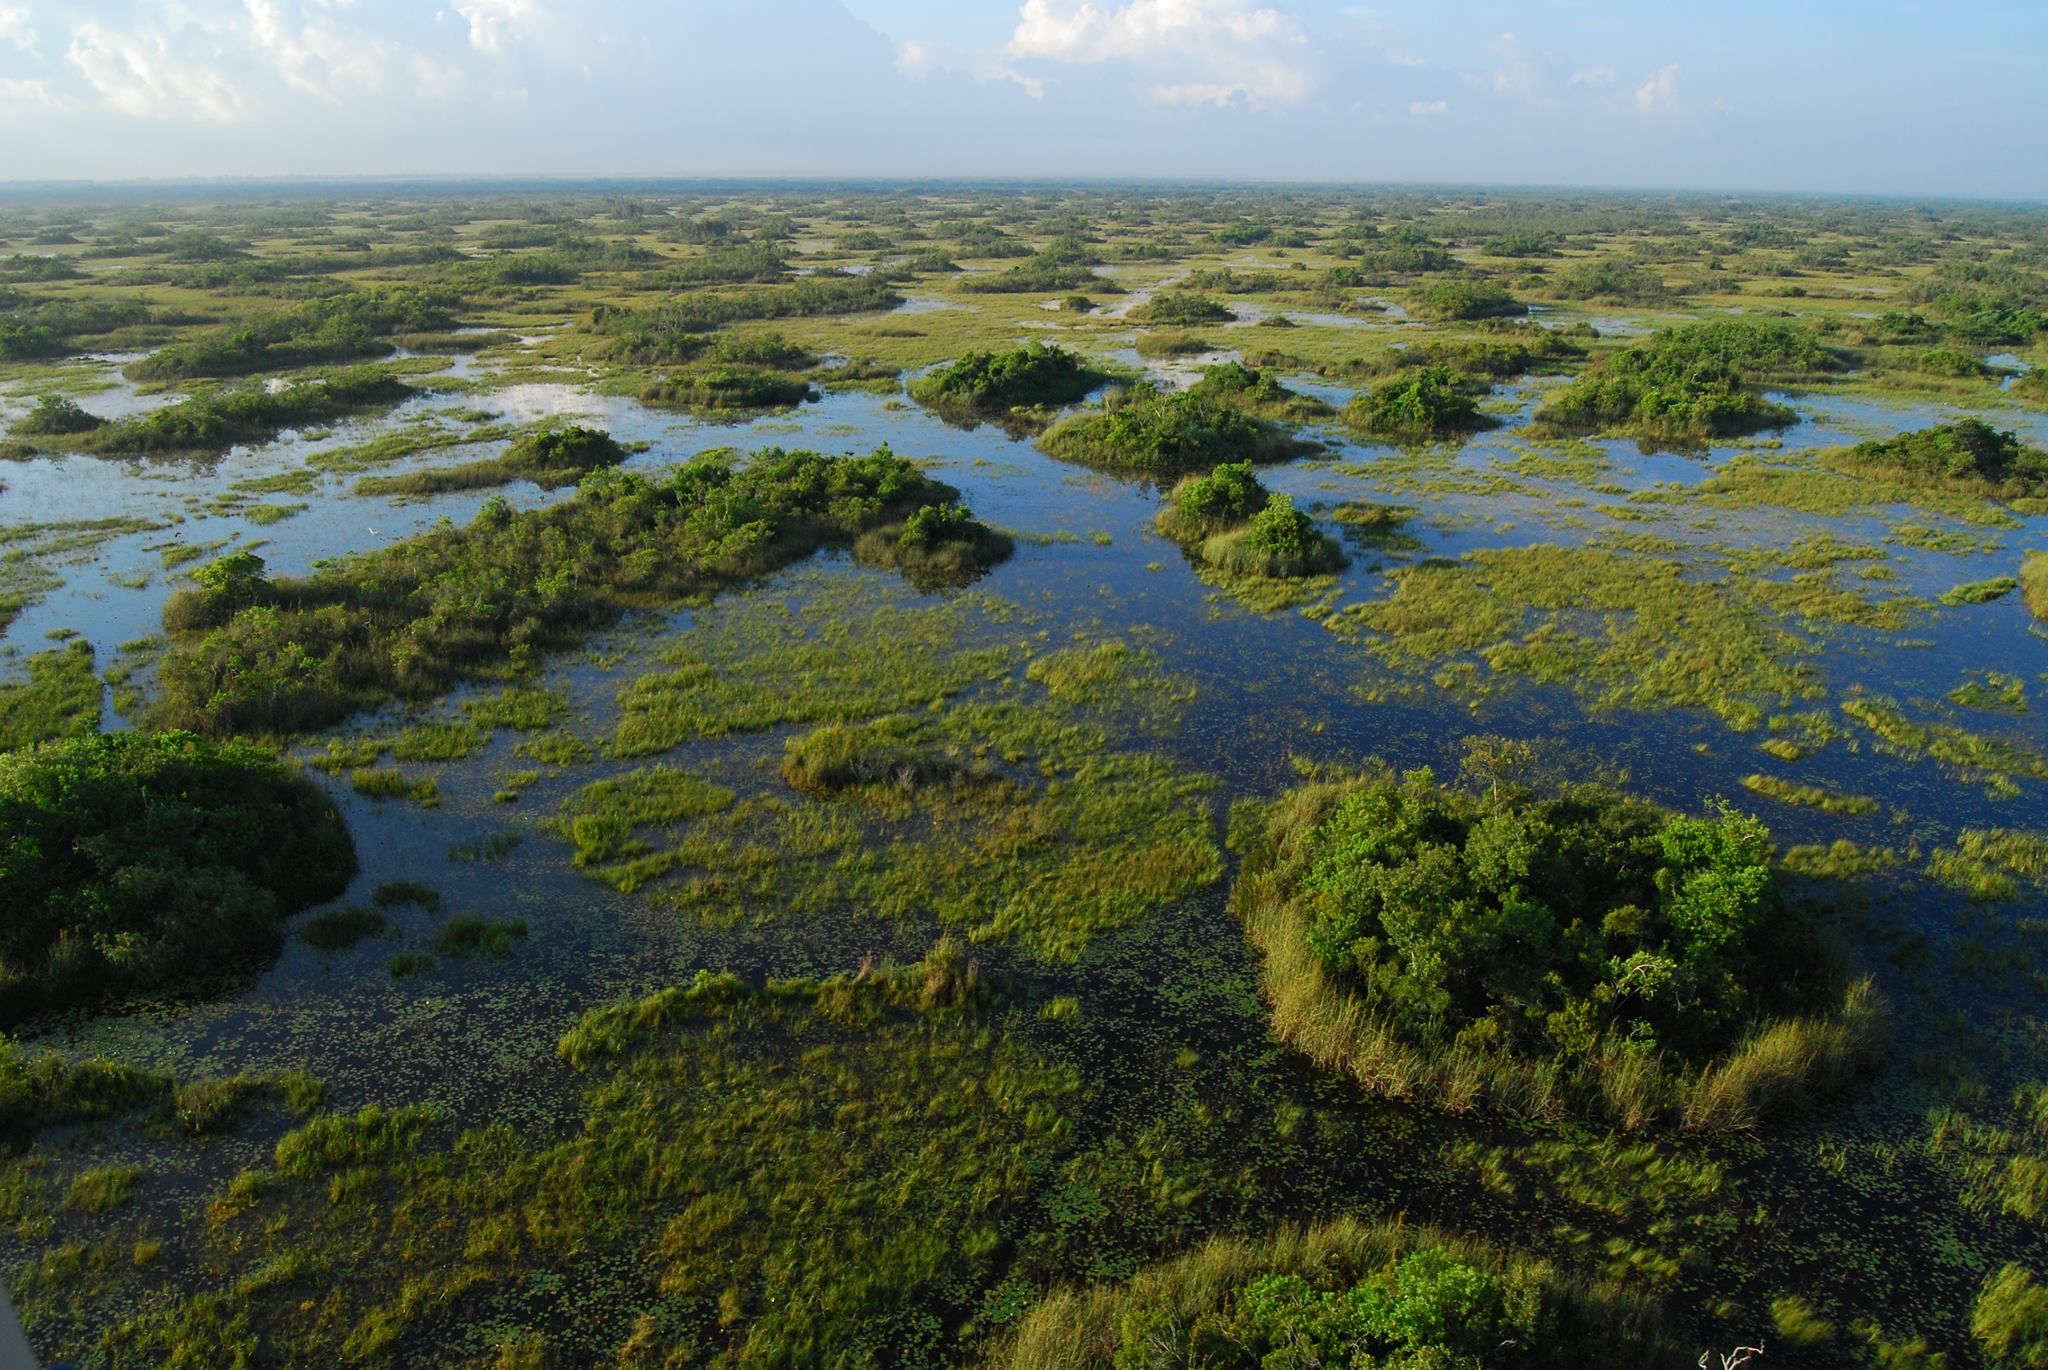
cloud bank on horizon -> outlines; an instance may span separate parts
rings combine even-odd
[[[1403,3],[1369,7],[1317,0],[747,0],[0,0],[0,180],[296,175],[827,176],[1143,177],[1678,186],[2048,197],[2048,6],[1958,0],[1940,8],[1903,0],[1670,8],[1606,0],[1544,0],[1509,7]]]

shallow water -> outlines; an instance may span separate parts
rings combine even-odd
[[[1693,810],[1720,796],[1762,812],[1781,841],[1933,847],[1970,825],[2041,826],[2040,782],[2003,801],[1917,761],[1838,741],[1800,763],[1796,778],[1883,801],[1877,814],[1851,818],[1774,803],[1742,788],[1744,775],[1775,769],[1755,743],[1702,711],[1592,712],[1570,687],[1500,679],[1477,701],[1389,668],[1307,616],[1249,611],[1201,581],[1176,547],[1153,532],[1157,486],[1059,463],[989,425],[964,430],[892,398],[855,390],[735,423],[679,415],[563,382],[519,382],[465,395],[424,395],[389,413],[192,464],[46,457],[7,468],[0,526],[139,517],[154,527],[108,538],[0,637],[20,654],[40,649],[54,630],[77,630],[109,666],[120,644],[153,634],[184,569],[164,569],[164,546],[254,545],[279,575],[474,514],[491,490],[408,500],[353,495],[354,472],[323,475],[302,513],[269,525],[208,509],[238,482],[297,470],[310,457],[397,430],[438,411],[478,407],[514,424],[573,419],[651,446],[628,464],[655,471],[713,446],[864,451],[882,443],[924,459],[988,522],[1029,536],[976,587],[1018,605],[1051,644],[1115,634],[1137,638],[1197,690],[1178,727],[1156,745],[1222,784],[1216,808],[1294,784],[1293,757],[1342,762],[1368,755],[1453,775],[1473,733],[1562,740],[1574,775],[1620,779],[1651,799]],[[399,909],[397,934],[325,954],[292,937],[277,963],[226,993],[133,1014],[40,1024],[27,1035],[71,1051],[104,1051],[190,1076],[304,1065],[330,1081],[336,1106],[437,1100],[467,1123],[498,1117],[544,1134],[570,1117],[574,1101],[553,1058],[559,1032],[589,1007],[686,980],[700,967],[789,974],[838,972],[871,953],[916,958],[931,928],[870,922],[712,931],[583,877],[545,823],[568,795],[595,779],[646,764],[602,760],[545,776],[512,805],[493,802],[518,738],[507,731],[470,759],[407,770],[439,778],[439,808],[369,800],[321,775],[356,836],[363,867],[344,904],[395,878],[435,885],[452,909],[525,920],[532,934],[507,961],[448,961],[428,980],[392,980],[384,966],[392,950],[429,943],[439,916]],[[1752,448],[1725,444],[1691,456],[1600,440],[1602,493],[1568,480],[1519,475],[1511,493],[1415,487],[1418,474],[1494,477],[1530,446],[1518,429],[1544,383],[1502,389],[1516,409],[1507,426],[1421,458],[1326,427],[1324,456],[1264,471],[1264,481],[1312,511],[1355,499],[1416,505],[1419,551],[1355,554],[1334,588],[1341,603],[1384,598],[1391,572],[1422,558],[1647,530],[1692,550],[1702,577],[1723,574],[1708,545],[1776,549],[1821,533],[1876,546],[1902,521],[1949,522],[1893,509],[1828,520],[1785,510],[1650,506],[1651,523],[1607,522],[1595,506],[1627,507],[1627,493],[1697,485]],[[2007,717],[1950,708],[1943,697],[1972,670],[2018,675],[2038,702],[2048,688],[2048,643],[2014,594],[1986,606],[1923,609],[1903,633],[1836,627],[1814,636],[1810,658],[1835,703],[1856,687],[1899,698],[1912,710],[2048,751],[2048,709]],[[601,738],[617,713],[616,696],[697,613],[686,609],[622,627],[548,664],[540,682],[569,696],[572,731]],[[1791,453],[1952,419],[1953,407],[1790,394],[1805,421],[1778,437]],[[2048,542],[2048,518],[1995,531],[1999,550],[1971,556],[1885,545],[1898,579],[1885,592],[1932,598],[1957,583],[2008,571],[2019,548]],[[719,601],[804,604],[847,586],[866,605],[920,603],[898,579],[829,552]],[[788,728],[692,743],[663,758],[744,792],[770,787]],[[269,1137],[232,1137],[146,1199],[171,1224],[192,1194],[260,1154]],[[1232,935],[1219,887],[1169,917],[1176,929],[1214,941]],[[503,858],[466,865],[449,848],[508,830],[524,840]],[[1904,914],[1930,940],[1954,936],[1953,904],[1929,899]],[[490,451],[458,445],[375,468],[380,475],[454,463]],[[1118,357],[1175,383],[1192,379],[1200,363],[1143,364],[1132,351]],[[516,484],[498,492],[521,507],[567,497]],[[2048,416],[2000,416],[2037,442],[2048,441]],[[1350,388],[1302,378],[1297,386],[1341,408]],[[344,731],[386,732],[407,714],[394,710]],[[1905,1126],[1875,1102],[1872,1128]],[[1024,967],[1054,983],[1077,972]]]

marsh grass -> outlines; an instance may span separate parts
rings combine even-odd
[[[277,1142],[271,1166],[243,1172],[203,1241],[225,1280],[156,1308],[119,1314],[108,1337],[117,1357],[160,1361],[222,1354],[296,1361],[392,1354],[440,1343],[505,1298],[518,1305],[529,1351],[636,1365],[679,1343],[745,1360],[795,1345],[902,1365],[942,1352],[937,1326],[969,1320],[1010,1256],[1001,1232],[1027,1213],[1043,1178],[1077,1148],[1069,1115],[1082,1084],[1006,1029],[1003,1001],[957,944],[943,943],[923,963],[754,987],[730,975],[700,974],[694,984],[591,1012],[561,1037],[560,1054],[583,1078],[588,1130],[536,1144],[499,1122],[450,1136],[444,1114],[419,1106],[318,1116]],[[793,1226],[773,1219],[784,1194],[817,1195],[817,1221]]]
[[[1071,961],[1097,932],[1142,918],[1213,881],[1220,870],[1204,778],[1187,775],[1159,756],[1118,751],[1108,726],[1166,727],[1189,696],[1185,686],[1161,675],[1154,658],[1117,641],[1065,648],[1035,657],[1023,681],[1008,677],[1022,655],[1005,649],[957,648],[928,657],[921,622],[959,611],[949,607],[863,619],[850,660],[833,651],[818,658],[833,672],[814,691],[777,698],[719,683],[758,678],[763,663],[751,654],[812,650],[802,631],[754,633],[769,625],[737,620],[719,669],[685,675],[663,690],[659,717],[645,680],[630,688],[616,750],[644,754],[698,735],[757,730],[804,716],[834,720],[790,743],[784,772],[795,793],[740,797],[663,767],[591,784],[570,801],[563,830],[594,877],[717,926],[855,914],[963,927],[972,939],[1012,942],[1049,961]],[[1002,683],[973,702],[934,703],[991,675]],[[891,670],[909,651],[923,676]]]
[[[1818,809],[1827,813],[1855,816],[1865,816],[1879,812],[1882,806],[1878,801],[1867,796],[1841,793],[1817,786],[1797,783],[1766,774],[1753,774],[1743,777],[1741,782],[1745,788],[1784,803]]]
[[[32,655],[26,663],[27,680],[19,683],[0,683],[0,751],[12,750],[59,738],[90,736],[99,730],[103,687],[94,673],[94,653],[90,644],[80,639],[61,648]]]
[[[1871,605],[1824,578],[1786,583],[1744,574],[1702,579],[1681,559],[1595,547],[1540,544],[1477,550],[1454,562],[1431,559],[1394,571],[1391,597],[1347,606],[1325,619],[1325,626],[1395,665],[1437,671],[1450,661],[1475,660],[1490,674],[1571,687],[1595,709],[1704,707],[1738,730],[1758,728],[1772,711],[1826,694],[1812,663],[1814,642],[1784,622],[1787,608],[1829,621],[1865,616]]]
[[[2025,602],[2029,610],[2036,618],[2048,620],[2048,554],[2037,553],[2028,555],[2021,567],[2019,579]]]
[[[500,456],[453,466],[389,476],[365,476],[355,483],[356,494],[423,496],[462,490],[491,488],[525,480],[549,490],[575,485],[592,471],[618,465],[628,453],[605,432],[573,426],[565,429],[549,429],[521,438]]]
[[[1497,1282],[1507,1293],[1494,1295],[1542,1333],[1508,1341],[1561,1364],[1581,1353],[1612,1364],[1654,1364],[1679,1358],[1667,1318],[1652,1301],[1610,1282],[1589,1286],[1537,1260],[1401,1221],[1375,1224],[1348,1217],[1305,1228],[1283,1228],[1263,1238],[1216,1236],[1179,1258],[1147,1268],[1125,1283],[1056,1289],[1030,1308],[994,1362],[1011,1370],[1073,1370],[1109,1364],[1139,1366],[1185,1364],[1198,1348],[1204,1365],[1232,1367],[1275,1363],[1257,1355],[1266,1345],[1293,1346],[1314,1338],[1318,1311],[1335,1325],[1348,1292],[1423,1256],[1423,1269],[1456,1263],[1469,1301],[1401,1323],[1412,1342],[1386,1327],[1371,1338],[1374,1346],[1426,1352],[1443,1344],[1466,1339],[1496,1341],[1509,1334],[1484,1322],[1498,1305],[1475,1293]],[[1287,1311],[1266,1324],[1257,1309],[1280,1297]],[[1345,1335],[1336,1332],[1321,1350],[1343,1355]],[[1427,1296],[1417,1289],[1407,1305],[1421,1312]]]
[[[469,914],[449,918],[436,933],[434,947],[441,955],[453,958],[472,957],[503,959],[510,955],[515,944],[526,939],[529,930],[524,920],[492,921],[481,915]]]
[[[310,917],[301,925],[300,932],[306,942],[321,951],[332,952],[346,950],[366,938],[381,935],[388,928],[388,920],[383,913],[375,909],[351,907],[327,912]]]

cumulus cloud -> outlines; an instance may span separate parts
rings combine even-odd
[[[1599,88],[1611,86],[1618,78],[1618,73],[1610,66],[1593,66],[1574,72],[1570,79],[1572,85]]]
[[[233,83],[212,65],[204,43],[185,42],[161,28],[141,28],[127,32],[112,30],[91,19],[74,28],[66,57],[104,104],[121,114],[148,119],[179,118],[210,122],[231,122],[243,116],[245,102]]]
[[[1635,92],[1634,101],[1637,111],[1647,115],[1672,114],[1679,112],[1682,106],[1677,80],[1680,69],[1679,64],[1673,63],[1658,70]]]
[[[36,48],[36,33],[29,25],[29,16],[27,10],[17,7],[0,6],[0,43],[6,43],[23,52],[34,52]]]
[[[477,51],[494,57],[504,55],[511,46],[528,32],[539,12],[536,0],[470,0],[455,6],[456,12],[468,23],[470,45]]]
[[[963,72],[981,82],[1011,82],[1033,100],[1044,100],[1046,79],[1017,68],[1006,62],[943,52],[929,44],[913,39],[899,44],[895,60],[896,71],[908,77],[920,78],[942,72]]]
[[[377,92],[383,85],[386,66],[395,52],[391,44],[340,31],[324,18],[300,16],[298,24],[287,23],[275,0],[245,0],[251,43],[290,87],[330,103],[339,103],[343,91]]]
[[[1073,3],[1069,0],[1025,0],[1006,51],[1015,59],[1075,64],[1122,63],[1149,76],[1154,98],[1171,103],[1229,103],[1241,99],[1253,105],[1299,104],[1314,94],[1318,84],[1306,35],[1297,17],[1277,9],[1251,6],[1240,0],[1130,0],[1122,4]]]
[[[1448,101],[1441,99],[1419,100],[1411,102],[1408,107],[1410,115],[1418,120],[1444,115],[1450,108]]]

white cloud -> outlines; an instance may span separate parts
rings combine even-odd
[[[444,101],[463,85],[465,77],[461,69],[450,64],[440,62],[422,53],[414,53],[406,64],[415,90],[421,98],[434,101]]]
[[[1549,64],[1545,55],[1515,33],[1507,32],[1488,43],[1487,50],[1497,59],[1498,65],[1486,82],[1496,95],[1513,100],[1532,101],[1540,99],[1546,86],[1545,67]]]
[[[61,108],[61,102],[42,79],[18,80],[0,77],[0,110],[19,110],[23,107],[46,109]]]
[[[153,28],[114,33],[92,19],[75,27],[67,57],[104,104],[119,113],[146,119],[189,119],[208,122],[229,122],[240,118],[245,110],[240,92],[210,62],[209,58],[179,50],[168,33]]]
[[[245,0],[251,43],[291,87],[331,103],[339,103],[341,90],[374,93],[383,86],[386,64],[395,51],[391,44],[343,33],[319,17],[304,20],[295,32],[287,25],[274,0]]]
[[[24,52],[34,52],[36,48],[36,34],[29,24],[29,15],[26,10],[16,7],[0,6],[0,42],[5,42]]]
[[[456,12],[468,23],[471,46],[479,52],[492,56],[502,56],[509,45],[529,31],[540,10],[535,0],[471,0],[455,6]]]
[[[918,40],[906,40],[899,45],[895,65],[898,72],[915,80],[943,71],[964,72],[976,80],[985,83],[1006,81],[1018,85],[1032,100],[1043,100],[1047,80],[1006,63],[983,58],[963,59],[959,53],[946,53]]]
[[[896,69],[910,75],[922,75],[934,67],[936,60],[932,50],[924,43],[914,40],[907,40],[901,44],[896,60]]]
[[[1450,108],[1448,101],[1440,99],[1426,101],[1420,100],[1411,102],[1408,107],[1410,115],[1418,120],[1444,115]]]
[[[1425,60],[1418,55],[1402,53],[1389,55],[1386,59],[1390,65],[1405,68],[1420,68],[1426,65]]]
[[[1650,115],[1678,113],[1682,107],[1677,82],[1680,66],[1674,63],[1660,69],[1635,92],[1634,101],[1638,112]]]
[[[1252,105],[1297,104],[1309,98],[1318,87],[1306,35],[1294,15],[1272,8],[1255,8],[1239,0],[1136,0],[1102,6],[1068,0],[1025,0],[1007,49],[1012,58],[1077,64],[1126,63],[1155,78],[1153,97],[1169,103],[1229,103],[1241,97]]]
[[[1611,86],[1618,78],[1618,74],[1612,67],[1604,66],[1590,67],[1574,72],[1570,79],[1572,85],[1599,88]]]

